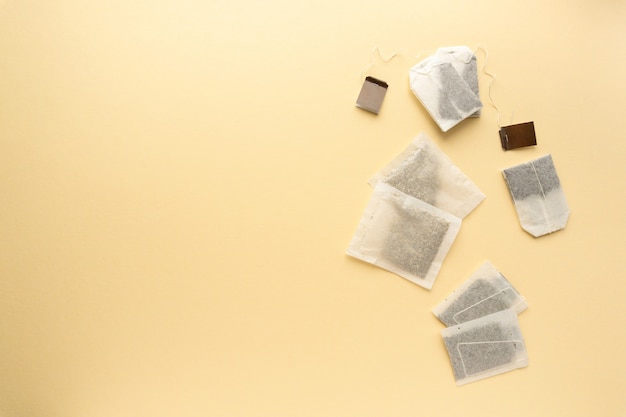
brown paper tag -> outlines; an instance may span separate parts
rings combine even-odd
[[[534,122],[528,122],[526,123],[516,124],[502,127],[499,132],[502,147],[505,151],[522,147],[537,145],[534,127]]]

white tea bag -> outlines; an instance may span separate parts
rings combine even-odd
[[[409,72],[410,84],[411,89],[444,133],[482,108],[482,104],[479,98],[447,59],[442,59],[441,56],[433,55],[423,60],[411,68]]]
[[[385,183],[379,183],[376,187],[347,251],[347,254],[392,272],[427,289],[431,289],[442,263],[459,231],[461,220],[448,213],[404,193]]]
[[[549,155],[503,170],[503,174],[508,186],[515,205],[516,211],[522,228],[532,235],[537,237],[563,229],[567,222],[570,210],[553,163],[552,157]]]
[[[368,183],[373,186],[380,182],[385,182],[405,193],[443,210],[459,218],[465,218],[478,204],[484,200],[485,196],[479,189],[425,134],[421,132],[406,149],[371,179]]]
[[[502,310],[511,309],[518,314],[527,308],[527,304],[525,300],[508,281],[491,263],[487,261],[435,308],[432,310],[436,317],[446,325],[450,326],[479,318]]]
[[[477,97],[479,97],[479,90],[477,64],[476,54],[467,46],[453,46],[451,47],[443,47],[438,49],[435,55],[439,57],[446,62],[450,63]],[[480,109],[471,115],[471,117],[476,117],[480,116]]]
[[[457,386],[462,385],[516,369],[528,366],[528,357],[516,314],[513,310],[505,310],[441,330],[443,339],[448,352]]]

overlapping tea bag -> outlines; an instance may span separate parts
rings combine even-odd
[[[508,281],[488,260],[432,311],[445,325],[450,326],[479,318],[502,310],[511,309],[518,314],[527,308],[527,304],[525,300]]]
[[[388,184],[380,182],[376,187],[348,249],[347,254],[392,272],[427,289],[431,289],[442,263],[455,239],[461,224],[460,219],[446,212],[404,193]]]
[[[516,211],[522,228],[532,235],[537,237],[563,229],[567,222],[570,210],[550,154],[537,159],[503,170],[503,174],[508,186],[515,205]]]
[[[436,55],[446,62],[452,64],[455,69],[478,98],[479,96],[479,89],[478,78],[477,61],[476,56],[472,50],[466,46],[453,46],[451,47],[444,47],[440,48],[436,51]],[[471,117],[476,117],[480,116],[480,109],[471,115]]]
[[[405,193],[443,210],[459,218],[465,218],[478,204],[484,200],[485,196],[479,189],[425,134],[421,132],[406,149],[371,179],[369,183],[373,186],[380,182],[387,183]]]
[[[462,385],[523,367],[528,366],[528,358],[524,342],[515,311],[505,310],[467,322],[452,326],[442,330],[442,336],[449,355],[455,379],[457,385]]]
[[[409,70],[410,88],[444,133],[468,117],[474,114],[482,108],[482,104],[478,96],[459,73],[451,61],[451,56],[444,54],[435,54],[421,61]]]

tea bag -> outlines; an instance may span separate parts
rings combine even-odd
[[[522,228],[532,235],[538,237],[565,228],[570,211],[556,171],[550,154],[537,159],[503,170],[503,174],[508,186],[515,205],[516,211]]]
[[[404,193],[385,183],[380,182],[376,187],[348,249],[347,254],[392,272],[427,289],[431,288],[445,258],[460,228],[461,220],[452,215]]]
[[[449,62],[449,56],[445,59],[438,55],[433,55],[423,60],[411,68],[409,72],[410,84],[411,89],[444,133],[482,108],[482,104],[478,96],[455,69],[454,65]]]
[[[458,386],[520,368],[528,366],[528,357],[516,314],[513,310],[505,310],[441,330],[443,339],[449,355],[455,379]]]
[[[403,192],[460,218],[467,216],[478,204],[484,200],[485,196],[479,189],[425,134],[421,132],[406,149],[378,173],[368,182],[373,186],[380,182],[389,184]]]
[[[506,309],[511,309],[518,314],[527,308],[527,304],[525,300],[506,279],[491,263],[487,261],[450,295],[433,310],[434,315],[445,324],[450,326],[479,318]]]
[[[477,97],[479,97],[479,90],[477,64],[476,54],[467,46],[453,46],[451,47],[444,47],[440,48],[436,51],[436,55],[446,62],[452,64],[454,68]],[[470,116],[472,117],[476,117],[480,116],[480,109]]]

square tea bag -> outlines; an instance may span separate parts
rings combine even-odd
[[[435,55],[444,61],[450,63],[477,97],[479,97],[479,90],[477,64],[476,54],[467,46],[453,46],[451,47],[443,47],[438,49]],[[476,117],[480,116],[480,109],[471,115],[471,117]]]
[[[433,310],[434,315],[445,324],[450,326],[472,320],[503,310],[510,309],[518,313],[528,308],[525,300],[506,279],[488,260],[451,294]]]
[[[459,218],[465,218],[478,204],[484,200],[485,196],[479,189],[425,134],[421,132],[407,148],[369,181],[370,185],[374,186],[380,182],[385,182],[405,193],[443,210]]]
[[[563,229],[567,222],[570,211],[550,154],[537,159],[503,170],[503,174],[514,202],[516,211],[522,228],[533,236],[537,237]]]
[[[528,366],[528,357],[516,314],[513,310],[503,310],[503,311],[450,327],[442,330],[442,336],[449,355],[455,379],[458,386],[520,368]]]
[[[433,55],[423,60],[410,69],[409,76],[411,89],[444,133],[482,108],[482,104],[479,98],[447,59],[442,59],[441,56]]]
[[[347,251],[347,254],[392,272],[427,289],[431,289],[442,263],[459,231],[461,220],[448,213],[404,193],[385,183],[379,183],[376,187]]]

